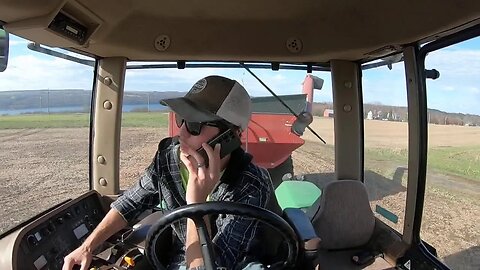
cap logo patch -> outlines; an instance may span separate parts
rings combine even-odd
[[[205,79],[201,79],[194,84],[189,92],[189,93],[194,94],[201,92],[207,85],[207,80]]]

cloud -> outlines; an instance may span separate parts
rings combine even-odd
[[[449,112],[453,112],[468,113],[480,115],[480,75],[480,49],[465,48],[461,49],[455,46],[451,46],[429,54],[426,56],[426,68],[433,69],[437,69],[440,73],[440,77],[436,80],[427,80],[428,106],[434,108]],[[471,41],[464,44],[470,44],[475,46]]]
[[[59,51],[67,55],[72,56],[77,58],[87,60],[94,61],[96,60],[91,57],[76,53],[64,50],[62,50],[54,48],[48,48],[55,51]]]
[[[27,43],[31,43],[25,40],[9,40],[9,46],[18,46],[20,45],[25,46],[29,44]]]
[[[461,50],[457,49],[447,49],[449,48],[430,53],[426,58],[426,68],[432,69],[436,69],[440,71],[441,77],[446,76],[450,78],[457,78],[477,76],[480,74],[480,61],[478,61],[480,58],[480,50],[464,49]]]
[[[48,58],[44,58],[31,54],[12,57],[9,60],[9,64],[5,72],[0,73],[0,80],[2,83],[0,87],[0,91],[17,90],[46,89],[91,89],[93,84],[93,68],[75,63],[62,59],[52,57]]]
[[[427,80],[428,106],[441,110],[480,114],[479,103],[480,93],[480,52],[472,47],[464,48],[448,48],[428,54],[425,67],[438,69],[441,74],[439,80]],[[10,90],[43,89],[91,89],[93,77],[93,68],[65,60],[27,50],[25,46],[15,46],[29,43],[22,39],[14,37],[10,40],[16,45],[11,48],[9,64],[6,72],[0,73],[0,91]],[[125,87],[127,91],[135,90],[152,91],[188,91],[197,80],[205,76],[214,74],[226,76],[236,80],[243,84],[252,96],[268,96],[272,95],[259,82],[246,71],[241,69],[199,68],[190,68],[182,70],[174,69],[151,69],[137,70],[127,69]],[[392,70],[382,67],[363,71],[363,99],[365,103],[379,102],[388,105],[407,106],[406,87],[403,63],[395,63]],[[282,70],[274,71],[267,69],[253,69],[252,71],[260,78],[278,95],[302,93],[302,83],[306,75],[305,71]],[[313,74],[325,80],[323,90],[315,92],[315,101],[332,102],[332,90],[330,73],[324,72],[314,72]],[[72,55],[84,59],[92,59],[67,51],[63,51],[68,55]],[[144,62],[132,62],[128,64],[152,64]]]
[[[228,77],[236,80],[242,84],[252,96],[271,96],[270,92],[245,70],[241,69],[202,68],[193,68],[181,70],[173,68],[174,69],[149,69],[137,70],[127,69],[125,90],[173,91],[188,91],[193,84],[199,79],[206,76],[214,74]],[[277,94],[296,94],[302,92],[302,83],[306,75],[306,71],[291,71],[285,70],[275,71],[260,69],[251,70],[268,86]],[[329,79],[330,75],[324,72],[316,75],[323,78],[327,77],[324,87],[328,89],[330,84]]]
[[[362,79],[363,87],[362,89],[363,93],[363,99],[364,103],[382,104],[386,105],[401,106],[407,106],[407,102],[406,81],[404,71],[404,63],[397,63],[392,66],[392,70],[390,70],[385,66],[367,70],[364,70]]]
[[[445,86],[441,86],[440,89],[446,91],[455,91],[456,89],[455,87],[446,85]]]
[[[228,76],[225,70],[210,68],[200,69],[196,68],[179,70],[175,68],[169,69],[145,69],[139,70],[135,69],[127,69],[126,73],[125,90],[132,90],[155,91],[188,91],[195,82],[203,77],[214,74],[218,75]]]
[[[46,89],[92,89],[92,68],[77,63],[27,50],[25,45],[12,50],[7,71],[0,74],[1,85],[0,91],[11,90]],[[133,90],[154,91],[188,91],[193,84],[200,78],[213,74],[225,76],[236,80],[243,84],[252,96],[270,96],[271,94],[254,78],[246,70],[240,69],[200,68],[191,68],[182,70],[174,69],[147,69],[139,70],[127,69],[125,87],[127,91]],[[306,72],[286,70],[275,71],[260,69],[251,70],[258,76],[277,94],[296,94],[302,92],[302,85]],[[332,101],[330,74],[325,72],[313,72],[318,76],[326,80],[322,91],[316,91],[316,101]],[[62,52],[68,55],[91,60],[90,58],[53,47],[53,50]],[[26,45],[29,41],[12,36],[11,43]],[[129,65],[142,64],[153,64],[148,62],[130,62]]]
[[[458,112],[465,113],[480,114],[479,104],[480,100],[480,60],[480,50],[469,48],[462,48],[455,47],[451,48],[447,48],[428,54],[426,58],[426,68],[431,69],[437,69],[440,73],[440,78],[436,80],[427,80],[428,107],[449,112]],[[391,105],[406,106],[407,102],[406,87],[403,63],[393,64],[393,70],[389,71],[383,67],[371,70],[365,70],[363,73],[363,94],[365,103],[379,102],[383,104]]]
[[[469,93],[476,94],[480,94],[480,88],[476,87],[469,87],[466,89]]]

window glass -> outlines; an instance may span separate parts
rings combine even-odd
[[[6,71],[0,74],[0,179],[3,189],[0,195],[0,234],[22,222],[49,208],[70,198],[74,198],[88,190],[89,186],[88,161],[89,139],[89,113],[92,94],[93,68],[63,59],[32,51],[27,48],[28,41],[11,35],[9,62]],[[64,51],[68,55],[89,59],[88,58]]]
[[[408,135],[407,100],[404,67],[403,62],[394,64],[390,67],[381,66],[363,71],[363,79],[364,139],[365,158],[364,162],[365,174],[365,181],[372,209],[377,217],[402,234],[405,212],[407,179]]]
[[[253,155],[256,164],[269,169],[276,186],[280,184],[282,178],[287,179],[298,178],[310,180],[321,187],[325,181],[333,179],[334,172],[333,123],[333,112],[330,74],[325,72],[314,72],[313,75],[325,80],[322,89],[313,91],[314,103],[311,111],[314,116],[312,128],[327,141],[326,146],[309,131],[305,130],[302,136],[295,135],[291,130],[295,120],[284,107],[253,77],[247,71],[240,69],[202,68],[188,69],[183,70],[173,69],[127,69],[121,138],[121,166],[120,171],[121,189],[126,189],[136,182],[152,160],[161,139],[177,133],[168,131],[168,108],[159,106],[159,101],[164,98],[184,95],[197,80],[209,75],[221,75],[236,80],[246,88],[253,100],[253,114],[249,129],[243,133],[242,137],[244,149]],[[298,114],[306,109],[306,99],[302,92],[302,86],[306,76],[306,71],[252,69],[258,76]]]
[[[426,58],[426,69],[437,69],[440,73],[440,77],[435,80],[427,80],[428,112],[428,139],[427,182],[421,233],[422,239],[436,248],[439,258],[453,269],[480,269],[480,263],[480,119],[480,37],[462,43],[429,53]]]

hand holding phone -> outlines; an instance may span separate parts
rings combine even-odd
[[[229,129],[221,133],[217,136],[210,140],[207,144],[214,149],[216,144],[220,143],[221,147],[220,154],[220,159],[221,159],[229,154],[242,145],[239,137],[235,133],[235,132]],[[209,159],[207,154],[204,148],[200,147],[197,151],[204,159],[205,165],[207,168],[209,164]]]

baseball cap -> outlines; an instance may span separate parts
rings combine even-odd
[[[213,75],[203,78],[196,82],[184,97],[167,99],[162,100],[161,103],[169,106],[174,112],[187,121],[192,122],[209,122],[221,120],[225,120],[230,123],[241,128],[243,131],[247,128],[251,115],[251,99],[244,87],[240,85],[237,81],[229,79],[225,77]]]

